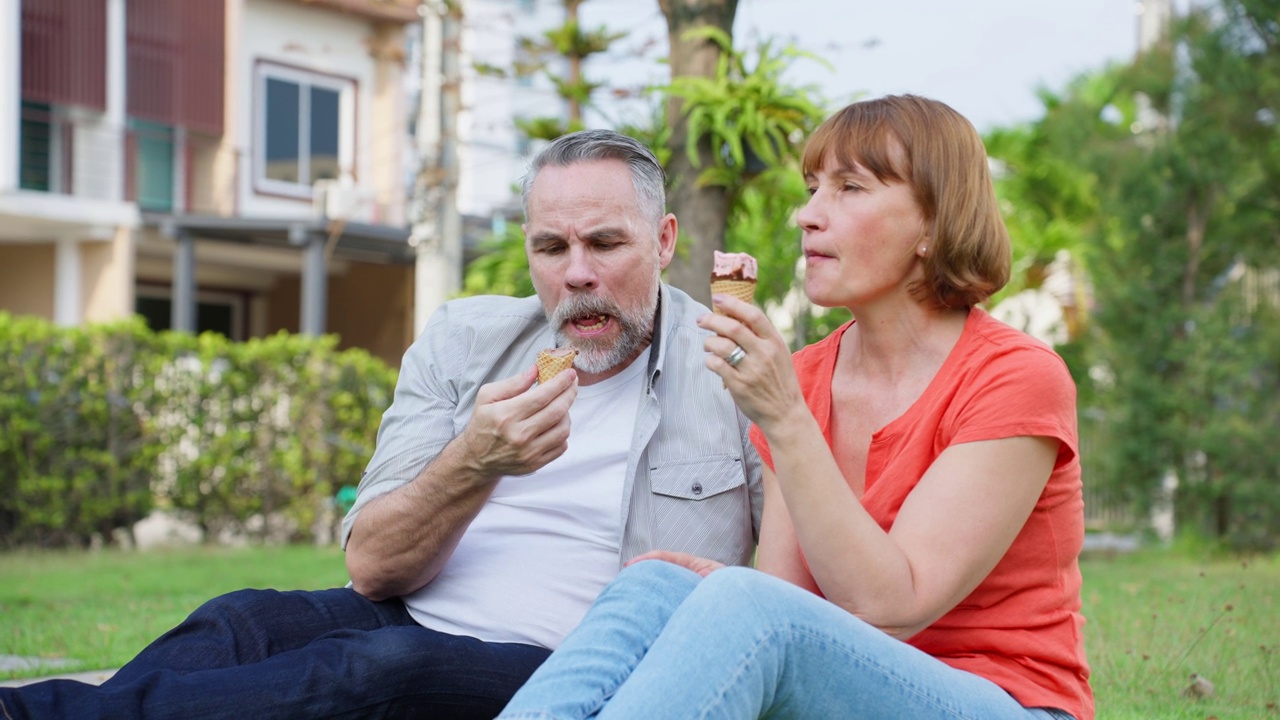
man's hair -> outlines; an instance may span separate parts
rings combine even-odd
[[[666,213],[665,188],[665,175],[660,163],[648,148],[633,138],[611,130],[585,130],[564,135],[554,140],[536,155],[522,181],[522,209],[527,220],[531,188],[539,172],[547,166],[563,167],[582,162],[610,160],[618,160],[626,163],[631,175],[638,205],[642,213],[650,218],[656,226]]]
[[[807,141],[801,167],[806,176],[823,169],[823,163],[834,162],[838,169],[860,165],[882,182],[896,181],[908,184],[928,226],[928,251],[923,257],[924,279],[910,290],[917,299],[944,308],[969,307],[986,299],[1009,281],[1011,246],[989,173],[987,156],[981,138],[970,122],[943,102],[911,95],[885,97],[852,103],[825,121]]]

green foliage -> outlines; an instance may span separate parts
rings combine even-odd
[[[584,129],[583,124],[579,121],[566,120],[558,117],[518,118],[514,121],[518,129],[530,138],[550,141],[562,135]]]
[[[490,237],[481,246],[479,256],[466,267],[462,296],[490,294],[526,297],[534,294],[525,248],[523,232],[518,224],[507,222],[503,234]]]
[[[1265,447],[1273,442],[1278,413],[1276,323],[1280,261],[1275,230],[1280,213],[1280,142],[1276,133],[1275,99],[1280,96],[1280,46],[1276,43],[1275,12],[1240,0],[1222,0],[1217,7],[1197,6],[1177,23],[1173,36],[1132,62],[1075,81],[1060,98],[1045,92],[1046,116],[1030,127],[992,136],[992,148],[1008,173],[999,180],[1002,196],[1012,205],[1010,226],[1025,258],[1066,247],[1090,273],[1093,304],[1090,321],[1072,348],[1075,376],[1087,381],[1081,392],[1104,414],[1111,433],[1095,450],[1107,456],[1089,480],[1117,495],[1134,499],[1139,514],[1160,501],[1163,477],[1170,471],[1179,479],[1175,509],[1180,528],[1209,534],[1237,549],[1267,549],[1280,545],[1280,502],[1273,491],[1280,467]]]
[[[357,482],[394,387],[395,372],[361,350],[335,351],[336,339],[279,335],[237,344],[215,334],[150,333],[138,320],[117,325],[58,328],[40,319],[0,316],[0,422],[7,430],[0,438],[0,544],[85,544],[95,535],[111,541],[113,531],[126,530],[150,511],[153,502],[190,513],[211,538],[228,529],[260,537],[285,533],[292,540],[308,535],[340,485]],[[283,519],[286,529],[249,524],[254,517]]]
[[[0,435],[0,546],[19,541],[42,545],[84,543],[94,534],[104,535],[145,517],[151,506],[149,475],[160,449],[148,440],[149,430],[139,408],[150,398],[150,390],[137,382],[138,361],[148,355],[150,339],[140,322],[62,330],[42,321],[0,312],[0,426],[5,430]]]
[[[744,179],[769,167],[785,166],[797,157],[799,143],[825,117],[825,108],[814,87],[794,86],[783,81],[783,75],[798,58],[820,59],[789,45],[775,51],[771,42],[764,42],[757,50],[754,65],[749,65],[748,55],[734,48],[728,35],[718,28],[707,26],[688,31],[690,38],[703,37],[720,45],[721,52],[714,77],[686,76],[674,77],[664,91],[682,100],[681,111],[687,119],[686,153],[696,168],[701,164],[697,147],[705,139],[721,152],[714,157],[714,165],[702,171],[698,183],[736,188]]]

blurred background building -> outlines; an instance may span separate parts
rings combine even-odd
[[[360,346],[395,364],[413,337],[414,251],[409,241],[406,182],[413,170],[406,88],[406,31],[421,21],[417,0],[3,0],[0,4],[0,310],[36,315],[67,325],[112,320],[138,313],[154,328],[220,332],[235,340],[281,332],[338,333],[344,346]]]

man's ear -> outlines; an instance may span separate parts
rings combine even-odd
[[[658,236],[658,247],[660,268],[665,269],[674,257],[676,243],[678,236],[678,221],[673,214],[668,213],[660,222]]]

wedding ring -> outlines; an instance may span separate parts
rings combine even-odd
[[[741,346],[735,346],[734,350],[727,356],[725,358],[726,363],[732,367],[736,368],[739,363],[745,358],[747,354]]]

